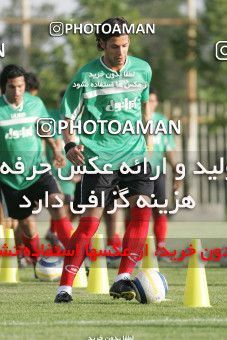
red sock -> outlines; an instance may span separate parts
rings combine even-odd
[[[156,245],[157,249],[165,246],[165,242],[167,233],[167,217],[166,215],[154,214],[153,219],[154,217],[154,233],[156,241]]]
[[[148,232],[151,213],[151,208],[144,208],[132,207],[131,212],[130,221],[127,227],[123,240],[123,250],[127,247],[131,255],[122,257],[120,265],[118,274],[125,273],[129,273],[131,274],[144,248]]]
[[[53,234],[55,231],[55,224],[53,219],[51,219],[50,224],[50,230]]]
[[[121,248],[122,246],[122,241],[118,233],[115,233],[113,237],[109,240],[108,239],[107,245],[110,246],[114,246],[118,248]]]
[[[66,248],[69,242],[69,241],[74,229],[72,224],[68,218],[66,217],[65,217],[58,220],[52,220],[52,227],[53,229],[57,234],[58,239],[61,241],[65,248]]]
[[[63,272],[61,278],[60,285],[72,286],[73,284],[74,278],[76,274],[83,262],[85,258],[86,253],[85,252],[86,248],[89,244],[91,239],[95,233],[99,225],[100,221],[97,217],[81,217],[79,224],[76,230],[72,236],[69,242],[68,249],[71,250],[76,250],[75,256],[66,256],[64,260]]]
[[[130,222],[130,218],[127,217],[127,219],[126,217],[124,223],[126,224],[124,226],[126,232],[128,226]]]
[[[40,247],[40,241],[39,236],[40,235],[36,234],[31,238],[28,238],[23,232],[22,235],[22,239],[25,246],[30,249],[31,254],[36,253],[39,251]],[[35,263],[37,262],[37,257],[30,257],[32,258],[32,262]]]

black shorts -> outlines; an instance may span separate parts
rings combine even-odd
[[[56,181],[50,172],[45,174],[41,175],[37,182],[36,182],[29,187],[23,190],[17,190],[1,182],[0,186],[5,198],[6,203],[9,217],[20,220],[22,220],[26,218],[32,214],[32,210],[37,206],[35,202],[40,199],[44,199],[45,195],[45,191],[47,191],[49,195],[56,193],[61,193]],[[18,205],[25,204],[23,197],[25,194],[30,201],[32,205],[28,208],[22,208]]]
[[[105,194],[105,207],[111,206],[117,197],[117,196],[113,194],[113,191],[118,191],[122,189],[128,188],[129,193],[124,196],[128,197],[136,195],[144,195],[150,197],[153,192],[154,185],[150,178],[152,176],[150,163],[147,164],[147,172],[148,173],[144,174],[144,163],[141,163],[130,168],[136,170],[138,166],[141,166],[141,171],[137,174],[123,174],[118,170],[114,170],[112,174],[84,174],[82,178],[80,183],[77,183],[76,188],[74,199],[74,209],[77,209],[78,204],[89,204],[89,196],[91,195],[91,191],[96,191],[94,193],[98,200],[98,206],[101,206],[101,195],[103,191]]]
[[[70,205],[70,201],[71,203],[74,199],[74,196],[73,196],[69,194],[64,194],[64,205]]]
[[[155,199],[157,199],[158,204],[163,204],[165,203],[166,195],[166,184],[165,186],[166,176],[163,174],[161,174],[154,182],[154,190],[153,194],[155,194],[154,200]]]

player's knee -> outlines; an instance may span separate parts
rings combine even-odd
[[[94,234],[96,231],[98,227],[100,222],[100,218],[92,216],[87,216],[85,217],[81,217],[79,225],[76,231],[76,232],[80,233],[81,237],[84,238],[91,238]]]
[[[48,197],[48,199],[49,207],[56,204],[60,204],[62,202],[63,204],[64,200],[64,194],[60,193],[52,193],[54,194],[50,194]]]
[[[147,202],[149,205],[151,202],[151,198],[145,195],[135,195],[130,197],[129,196],[128,200],[130,204],[130,206],[131,208],[136,207],[138,207],[138,201],[140,198],[140,196],[142,200]]]
[[[140,208],[136,206],[131,209],[131,219],[145,221],[150,220],[151,216],[151,208],[148,207]]]
[[[26,237],[31,238],[37,233],[36,229],[36,225],[33,216],[30,216],[24,219],[19,221],[19,225],[22,231],[22,232]]]

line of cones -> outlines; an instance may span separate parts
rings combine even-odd
[[[200,260],[199,255],[202,249],[201,240],[197,239],[192,240],[192,246],[196,252],[189,259],[184,293],[183,304],[188,307],[210,307],[210,303],[205,268],[204,263]],[[98,257],[95,261],[91,261],[88,279],[84,265],[81,267],[74,280],[73,287],[78,288],[87,288],[88,292],[95,294],[109,294],[109,282],[106,259],[105,257]],[[5,283],[18,283],[18,265],[16,256],[0,256],[0,282]],[[146,254],[143,258],[141,268],[146,269],[151,268],[159,271],[157,258],[155,255],[155,245],[153,236],[148,236],[146,243]],[[14,250],[15,244],[14,233],[13,229],[8,228],[4,229],[2,225],[0,225],[0,249],[3,249],[4,244],[10,249]],[[102,234],[96,234],[92,241],[92,248],[99,250],[104,249],[104,239]]]
[[[188,265],[184,295],[183,304],[188,307],[210,307],[210,303],[205,270],[204,263],[200,260],[199,255],[202,248],[200,239],[196,239],[192,241],[192,247],[196,250],[195,254],[190,257]],[[91,262],[88,280],[87,280],[84,266],[77,275],[74,282],[74,287],[87,287],[87,289],[90,293],[101,294],[108,294],[109,290],[109,281],[105,257],[98,257],[96,261]],[[146,256],[143,257],[141,265],[142,270],[150,268],[159,271],[158,261],[155,255],[155,244],[153,236],[148,236],[146,242]],[[103,235],[96,235],[93,240],[92,247],[97,250],[104,249]],[[77,283],[82,281],[83,285]]]

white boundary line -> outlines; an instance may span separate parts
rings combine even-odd
[[[162,325],[177,326],[181,326],[187,324],[188,326],[192,326],[196,325],[203,326],[205,325],[214,327],[224,323],[226,323],[226,329],[227,327],[227,318],[211,318],[203,319],[205,318],[178,319],[162,318],[164,319],[144,320],[139,321],[133,320],[121,320],[117,321],[111,320],[66,320],[44,321],[31,321],[33,322],[25,321],[0,321],[0,326],[43,326],[59,326],[63,325],[65,326],[69,325],[82,326],[86,325],[87,326],[141,326],[148,326],[157,325],[164,326]]]

